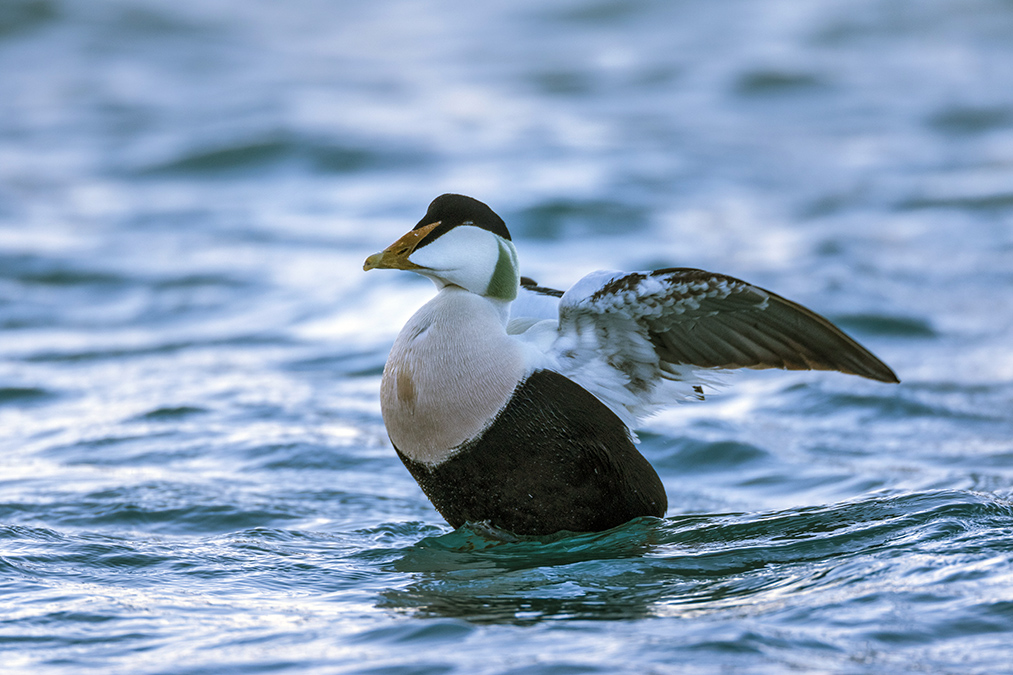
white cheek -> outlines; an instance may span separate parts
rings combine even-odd
[[[413,253],[408,260],[428,269],[418,271],[437,280],[439,286],[449,284],[461,287],[478,294],[485,294],[496,267],[499,255],[499,244],[496,235],[475,226],[459,226]]]
[[[468,226],[459,226],[411,254],[410,261],[433,270],[440,271],[462,270],[466,268],[477,268],[491,272],[498,258],[499,250],[495,235],[478,227]]]

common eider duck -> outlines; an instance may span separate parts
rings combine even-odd
[[[885,382],[899,382],[889,367],[822,316],[769,291],[725,275],[685,267],[643,272],[597,271],[586,276],[564,293],[541,287],[520,275],[516,250],[504,221],[488,205],[469,197],[447,193],[435,199],[417,225],[386,249],[367,258],[363,269],[406,269],[432,279],[439,293],[412,316],[394,342],[381,379],[381,413],[395,451],[436,508],[453,527],[482,522],[518,534],[541,535],[563,531],[604,531],[640,516],[665,516],[668,498],[658,474],[634,446],[636,421],[680,399],[701,397],[707,369],[762,368],[833,370]]]

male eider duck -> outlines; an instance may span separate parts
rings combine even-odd
[[[899,382],[894,371],[825,318],[778,295],[728,276],[685,267],[632,273],[600,271],[589,274],[564,293],[540,287],[519,275],[517,254],[504,221],[485,204],[466,196],[447,194],[434,199],[422,221],[388,248],[367,258],[363,268],[411,270],[435,281],[439,293],[411,318],[396,338],[383,373],[381,388],[382,417],[396,452],[433,504],[452,526],[482,522],[518,534],[601,531],[641,516],[663,517],[668,506],[664,486],[650,464],[635,448],[631,427],[661,406],[700,395],[701,369],[762,368],[834,370],[886,382]],[[531,314],[524,310],[525,299],[544,303]]]

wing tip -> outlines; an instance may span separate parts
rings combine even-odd
[[[844,354],[844,358],[822,359],[818,362],[810,362],[810,367],[814,370],[825,370],[839,372],[889,384],[900,384],[900,379],[890,367],[862,346],[855,343],[861,351]]]
[[[539,285],[534,279],[524,276],[520,276],[520,285],[524,290],[538,294],[557,298],[561,297],[564,293],[563,291]]]
[[[862,372],[853,374],[877,381],[890,384],[900,384],[900,379],[891,368],[881,361],[877,360],[876,364],[868,364],[870,367]]]

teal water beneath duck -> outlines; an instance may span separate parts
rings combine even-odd
[[[1013,63],[1013,4],[999,0],[578,1],[497,3],[228,0],[3,0],[0,4],[0,671],[13,674],[396,673],[1002,673],[1013,663]],[[491,204],[511,227],[525,274],[561,288],[592,270],[692,266],[742,277],[827,315],[896,369],[903,384],[886,385],[837,374],[764,372],[728,375],[723,389],[658,415],[640,429],[641,448],[667,485],[670,513],[601,533],[529,541],[474,527],[451,532],[421,493],[387,442],[377,402],[380,373],[394,334],[433,289],[410,273],[361,273],[362,260],[411,228],[432,198],[450,190]]]

